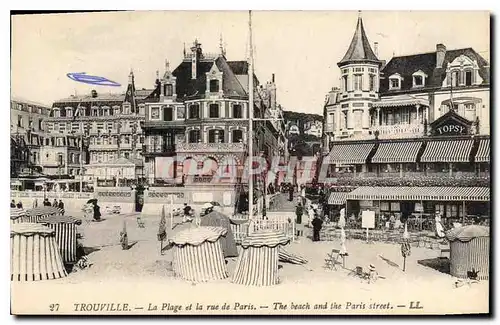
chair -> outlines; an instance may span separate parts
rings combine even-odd
[[[145,226],[144,222],[140,216],[137,216],[137,223],[139,228],[145,228]]]
[[[338,249],[332,249],[331,253],[327,254],[327,258],[325,260],[325,268],[332,270],[334,269],[337,270],[336,264],[340,264],[338,260],[339,260],[340,256],[340,250]]]

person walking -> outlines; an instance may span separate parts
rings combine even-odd
[[[62,200],[59,200],[58,207],[61,211],[61,214],[64,215],[64,204]]]
[[[10,204],[11,209],[12,208],[16,208],[16,205],[15,200],[12,200]]]
[[[320,232],[323,224],[323,220],[318,216],[320,215],[316,215],[312,222],[313,228],[313,241],[315,242],[320,241]]]
[[[304,211],[303,211],[304,209],[301,203],[299,202],[296,207],[296,222],[297,224],[301,224],[302,222],[302,216]]]
[[[93,205],[93,212],[94,220],[96,221],[100,221],[101,219],[101,215],[100,208],[97,204],[97,202],[94,202]]]
[[[292,185],[290,184],[288,188],[289,196],[289,201],[293,201],[293,199],[294,189]]]

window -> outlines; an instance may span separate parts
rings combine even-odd
[[[130,155],[128,152],[125,152],[124,154],[124,158],[129,159]]]
[[[18,120],[17,125],[18,127],[22,127],[23,125],[23,119],[21,115],[18,115]]]
[[[164,86],[164,95],[167,96],[173,96],[173,85],[171,84],[167,84],[165,85]]]
[[[125,138],[124,136],[124,144],[130,144],[130,139],[127,135]]]
[[[43,128],[42,124],[43,120],[41,118],[38,122],[38,128],[39,130],[43,130]]]
[[[346,129],[348,124],[348,111],[343,111],[342,113],[341,126],[340,128],[342,129]]]
[[[364,68],[358,67],[356,68],[354,68],[354,72],[363,72],[364,70]]]
[[[236,104],[232,106],[233,110],[233,118],[242,118],[242,108],[240,104]]]
[[[208,142],[211,143],[223,143],[224,141],[224,131],[222,130],[209,130],[208,135]]]
[[[243,131],[241,130],[233,130],[232,133],[232,142],[234,143],[238,143],[242,141],[243,139]]]
[[[210,104],[209,109],[209,117],[212,118],[218,118],[219,116],[219,105],[217,104]]]
[[[369,90],[371,91],[375,91],[375,78],[376,76],[372,74],[369,77]]]
[[[60,117],[66,117],[66,109],[63,108],[59,110],[59,113]]]
[[[424,86],[423,80],[423,76],[418,75],[414,75],[416,76],[413,76],[413,86],[416,87],[420,87]]]
[[[219,80],[210,80],[209,85],[211,94],[212,93],[219,92]]]
[[[173,121],[173,107],[169,106],[163,106],[163,120],[166,121]]]
[[[398,78],[391,78],[390,81],[390,89],[399,89],[400,87],[400,82]]]
[[[160,114],[159,111],[159,107],[151,107],[151,118],[152,120],[159,119]]]
[[[190,133],[189,134],[188,139],[189,143],[196,143],[200,142],[201,138],[200,134],[200,130],[192,130],[188,132]]]
[[[347,74],[349,71],[349,69],[342,69],[342,74]]]
[[[472,71],[468,70],[469,71],[465,71],[465,85],[469,86],[472,85],[472,79],[473,75]]]
[[[354,75],[354,90],[361,90],[362,88],[362,75]]]
[[[358,130],[362,128],[362,117],[363,111],[361,110],[355,110],[354,112],[353,110],[354,118],[354,129]]]
[[[342,76],[342,90],[343,92],[347,92],[348,90],[348,76]]]
[[[62,154],[58,154],[58,161],[57,161],[59,166],[63,165],[63,156]]]
[[[200,118],[200,110],[199,105],[195,104],[189,106],[189,119],[195,119]]]
[[[459,72],[457,71],[453,71],[451,74],[451,83],[453,87],[457,87],[459,84]]]

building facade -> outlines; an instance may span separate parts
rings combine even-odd
[[[51,109],[46,105],[18,98],[11,97],[10,120],[11,146],[11,177],[17,177],[24,174],[29,174],[42,171],[37,167],[40,157],[40,145],[46,135],[46,120],[49,118]]]
[[[248,94],[249,78],[248,65],[246,61],[227,61],[223,48],[219,54],[204,53],[200,44],[195,40],[190,53],[185,52],[183,61],[172,71],[167,61],[163,77],[157,79],[156,96],[145,101],[145,117],[144,130],[146,137],[144,146],[145,166],[145,173],[151,185],[173,185],[196,186],[200,184],[212,183],[216,172],[227,177],[218,178],[218,183],[228,186],[234,186],[243,172],[249,137],[249,98]],[[253,122],[254,155],[264,155],[271,159],[283,151],[285,139],[281,107],[276,104],[276,87],[273,76],[271,81],[262,85],[254,75],[254,117],[269,120]]]
[[[447,220],[464,219],[469,215],[489,215],[490,95],[489,63],[471,48],[449,50],[442,44],[437,44],[435,52],[394,57],[387,63],[377,58],[377,48],[373,51],[366,35],[361,17],[359,16],[354,36],[345,56],[338,64],[341,71],[340,87],[332,89],[327,95],[324,110],[325,119],[323,142],[324,162],[322,176],[330,177],[333,190],[348,185],[351,193],[340,191],[331,194],[331,204],[347,205],[350,212],[357,213],[364,209],[374,209],[379,213],[441,213]]]
[[[154,89],[136,89],[133,72],[130,72],[126,93],[122,94],[97,93],[94,89],[90,94],[71,97],[54,101],[51,117],[46,121],[47,131],[52,134],[57,133],[64,135],[73,135],[82,139],[84,144],[88,145],[88,151],[85,152],[85,160],[88,164],[84,166],[84,175],[87,180],[95,180],[91,178],[96,174],[97,181],[105,184],[115,182],[118,175],[113,175],[116,169],[113,165],[122,165],[122,158],[141,167],[143,159],[142,154],[142,146],[144,142],[144,136],[141,126],[145,116],[145,109],[144,100],[153,94]],[[131,181],[142,177],[142,173],[132,175],[127,174]],[[109,172],[102,170],[111,166]]]

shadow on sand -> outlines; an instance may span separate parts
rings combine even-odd
[[[449,259],[445,257],[445,258],[438,257],[436,258],[421,260],[419,260],[418,263],[424,266],[429,267],[438,271],[442,273],[449,274],[450,274],[450,263]]]

